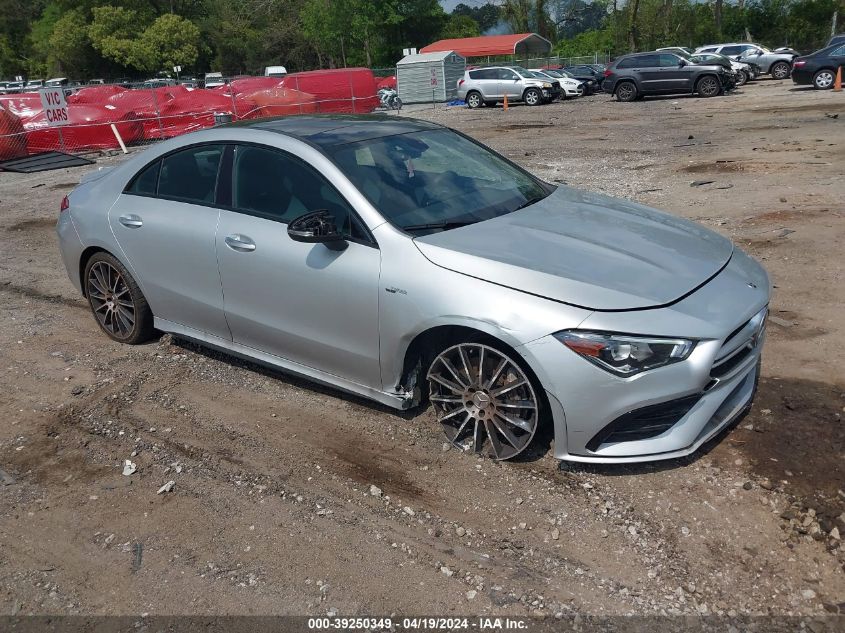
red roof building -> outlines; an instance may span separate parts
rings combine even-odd
[[[419,53],[426,53],[448,51],[453,51],[466,58],[476,57],[510,55],[531,56],[545,56],[550,53],[552,46],[550,41],[534,33],[499,35],[440,40],[421,49]]]

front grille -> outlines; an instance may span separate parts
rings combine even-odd
[[[768,309],[764,308],[753,317],[741,325],[728,336],[717,353],[710,374],[711,378],[721,378],[731,373],[734,369],[742,364],[754,351],[761,340],[765,331],[766,320],[768,313]]]
[[[609,424],[600,431],[586,444],[586,448],[591,451],[595,451],[601,444],[610,443],[632,441],[652,438],[665,432],[683,418],[702,397],[700,393],[667,402],[648,406],[632,411],[621,416]]]

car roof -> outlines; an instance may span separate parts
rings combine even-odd
[[[368,115],[307,115],[289,116],[267,119],[241,121],[230,124],[226,127],[242,127],[281,134],[299,139],[321,147],[325,147],[420,131],[443,129],[440,125],[411,118],[372,114]]]

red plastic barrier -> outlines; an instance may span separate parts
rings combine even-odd
[[[385,88],[396,90],[397,88],[397,78],[395,75],[383,78],[378,78],[377,89],[379,90]]]
[[[105,102],[112,96],[129,91],[121,86],[109,85],[99,85],[97,86],[91,86],[83,88],[72,94],[66,97],[67,104],[79,104],[83,103],[94,104],[101,104]]]
[[[318,105],[314,95],[291,89],[278,87],[239,94],[239,98],[249,100],[255,104],[255,108],[252,112],[244,113],[239,112],[239,118],[249,119],[276,116],[285,116],[289,115],[314,113],[318,112]]]
[[[43,111],[27,117],[20,117],[27,135],[27,145],[30,153],[55,150],[66,151],[76,151],[82,149],[103,149],[114,148],[119,146],[109,124],[114,122],[125,144],[137,142],[143,138],[143,129],[134,112],[118,114],[104,107],[90,104],[78,104],[68,109],[70,123],[60,127],[49,127]]]
[[[0,95],[0,105],[19,117],[31,116],[41,111],[42,107],[40,96],[38,93],[21,93],[10,95]]]
[[[153,121],[153,134],[149,138],[168,138],[201,129],[213,126],[215,122],[214,117],[215,113],[231,114],[235,120],[255,111],[257,107],[254,101],[245,98],[241,96],[234,97],[211,90],[198,89],[179,95],[160,106],[161,122]],[[145,124],[145,130],[150,127]]]
[[[278,77],[244,77],[246,78],[233,79],[228,83],[211,90],[218,91],[226,94],[230,94],[234,93],[236,95],[253,93],[257,91],[276,88],[282,86],[283,79]]]
[[[312,71],[290,74],[283,78],[282,83],[283,87],[299,90],[316,96],[318,112],[359,113],[370,113],[379,105],[375,77],[370,69],[362,68],[345,68]]]
[[[0,160],[15,158],[27,154],[27,144],[23,126],[18,116],[0,106]]]

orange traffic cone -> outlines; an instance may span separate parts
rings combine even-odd
[[[834,83],[834,91],[838,92],[842,90],[842,68],[840,65],[837,69],[836,75]]]
[[[507,94],[504,95],[503,106],[503,108],[506,112],[508,109],[508,101]]]

